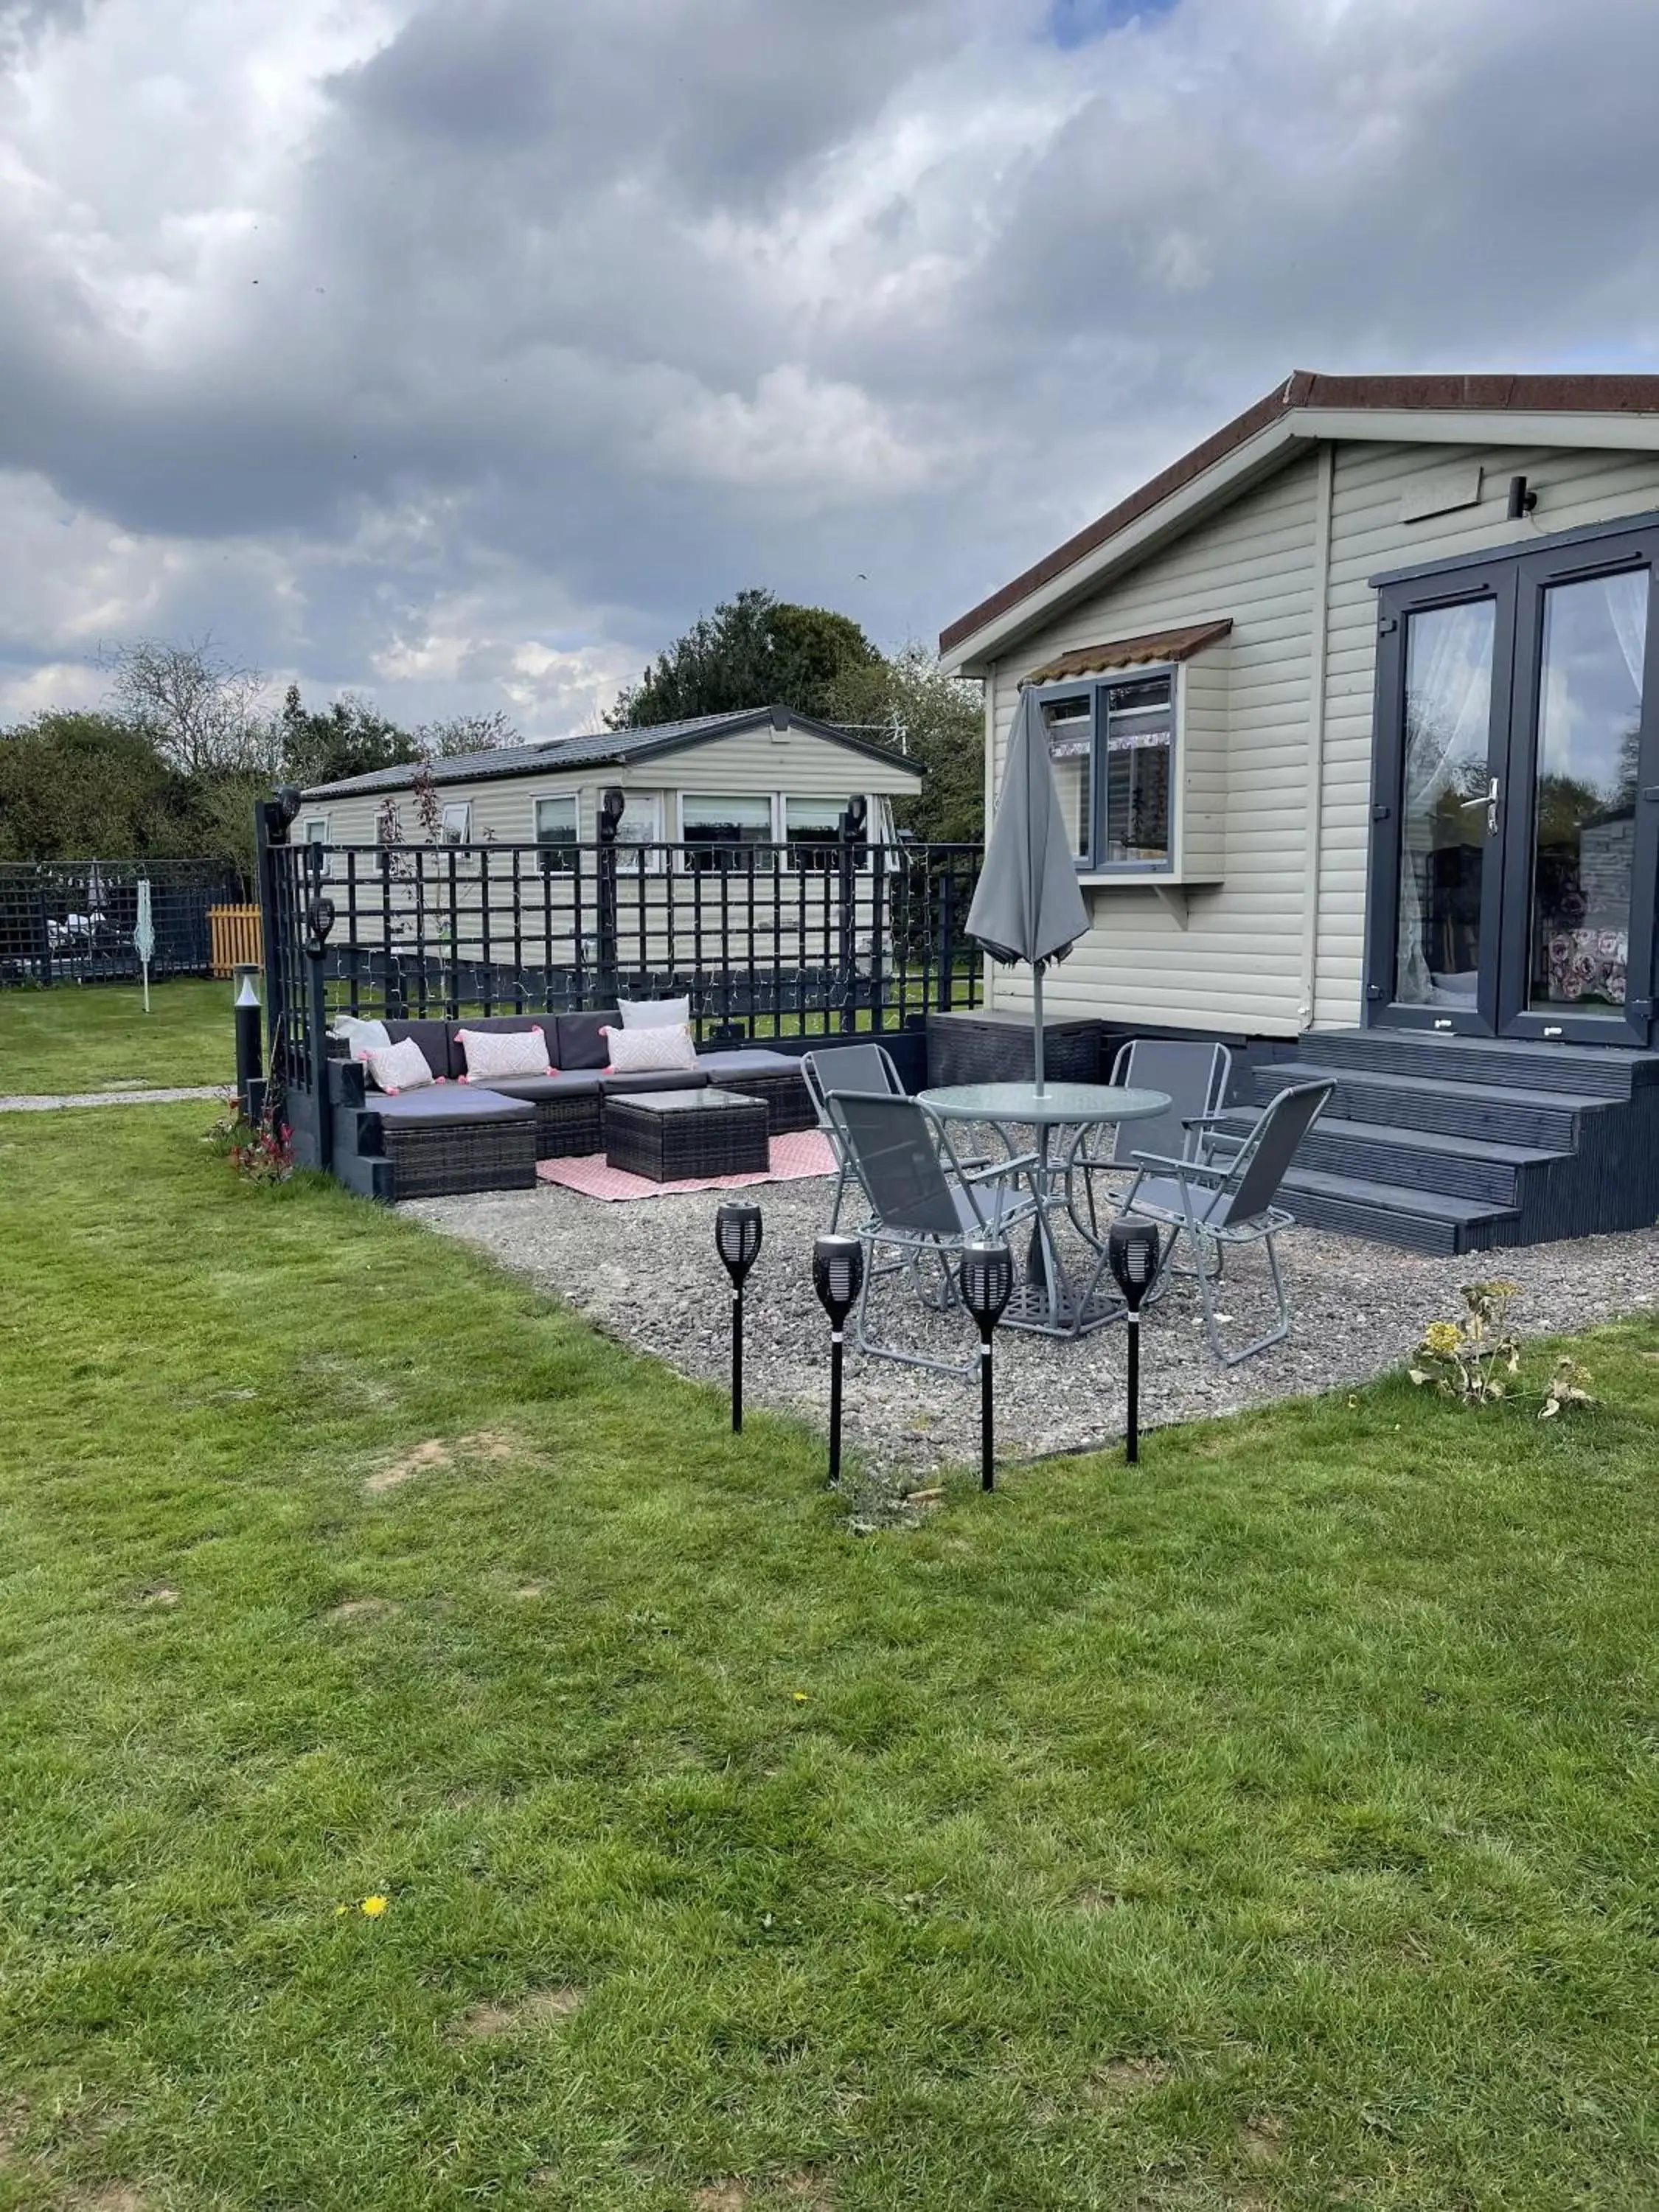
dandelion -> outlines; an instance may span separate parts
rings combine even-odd
[[[793,1694],[793,1702],[798,1705],[803,1705],[808,1702],[808,1693],[801,1690],[796,1690]]]
[[[1456,1322],[1446,1320],[1438,1320],[1428,1324],[1423,1340],[1422,1348],[1427,1354],[1443,1358],[1455,1357],[1463,1345],[1462,1329]]]
[[[377,1918],[384,1915],[387,1909],[388,1900],[384,1895],[375,1894],[364,1899],[359,1909],[365,1917]]]

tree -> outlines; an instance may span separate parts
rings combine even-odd
[[[32,860],[193,854],[203,851],[204,829],[193,787],[168,766],[149,736],[106,713],[46,711],[0,736],[0,860]]]
[[[283,778],[307,787],[412,762],[422,756],[417,741],[356,693],[343,693],[321,709],[305,708],[297,683],[289,684],[280,715],[281,770]]]
[[[605,722],[612,729],[647,726],[707,714],[780,703],[808,715],[823,717],[836,686],[850,672],[878,663],[881,658],[856,621],[832,611],[778,601],[769,591],[750,586],[698,620],[645,671],[639,684],[624,687]]]
[[[927,771],[920,795],[893,801],[896,823],[926,842],[978,842],[983,836],[984,721],[980,686],[944,674],[934,654],[922,644],[912,643],[894,655],[844,669],[825,699],[825,720],[905,750]]]
[[[149,738],[165,761],[186,777],[207,775],[221,771],[276,773],[280,760],[281,741],[278,726],[265,707],[264,680],[257,672],[235,665],[216,653],[210,638],[175,644],[160,639],[141,639],[116,648],[106,659],[112,675],[111,698],[115,715]]]
[[[418,757],[428,758],[451,758],[521,744],[520,732],[503,710],[497,708],[486,713],[461,714],[421,725],[414,734]]]

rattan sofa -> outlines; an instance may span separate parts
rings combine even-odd
[[[441,1081],[436,1088],[391,1096],[376,1091],[342,1043],[330,1067],[336,1171],[355,1187],[392,1200],[533,1185],[536,1160],[600,1152],[605,1147],[604,1108],[606,1097],[714,1085],[764,1102],[771,1135],[812,1127],[816,1119],[797,1059],[762,1048],[700,1052],[695,1069],[612,1075],[603,1028],[620,1023],[619,1013],[604,1011],[575,1014],[526,1014],[452,1022],[433,1019],[386,1022],[392,1042],[413,1036]],[[494,1079],[487,1087],[469,1083],[457,1030],[515,1031],[542,1026],[556,1073],[544,1077]]]

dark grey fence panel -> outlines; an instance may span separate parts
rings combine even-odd
[[[149,878],[155,943],[151,976],[207,974],[211,965],[210,908],[240,901],[238,872],[228,860],[158,859],[0,864],[0,985],[34,985],[136,978],[142,969],[134,943],[140,877]]]
[[[625,999],[687,995],[700,1042],[890,1032],[921,1024],[928,1012],[975,1006],[982,996],[982,962],[963,928],[982,854],[979,847],[848,842],[811,846],[764,844],[269,846],[264,860],[269,999],[289,1012],[289,1080],[301,1083],[308,1053],[301,1031],[311,974],[302,942],[307,907],[320,895],[335,908],[322,965],[329,1012],[419,1019],[603,1007]]]

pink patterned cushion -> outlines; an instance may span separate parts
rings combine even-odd
[[[697,1066],[696,1048],[689,1026],[664,1025],[639,1029],[610,1026],[603,1030],[611,1057],[606,1073],[627,1074],[666,1069],[695,1071]]]
[[[551,1073],[545,1031],[538,1024],[522,1031],[489,1032],[458,1029],[455,1035],[466,1059],[466,1074],[460,1079],[486,1084],[493,1078],[545,1076]]]
[[[384,1048],[374,1048],[362,1054],[375,1087],[389,1095],[433,1086],[434,1073],[418,1044],[410,1037],[396,1043]]]

